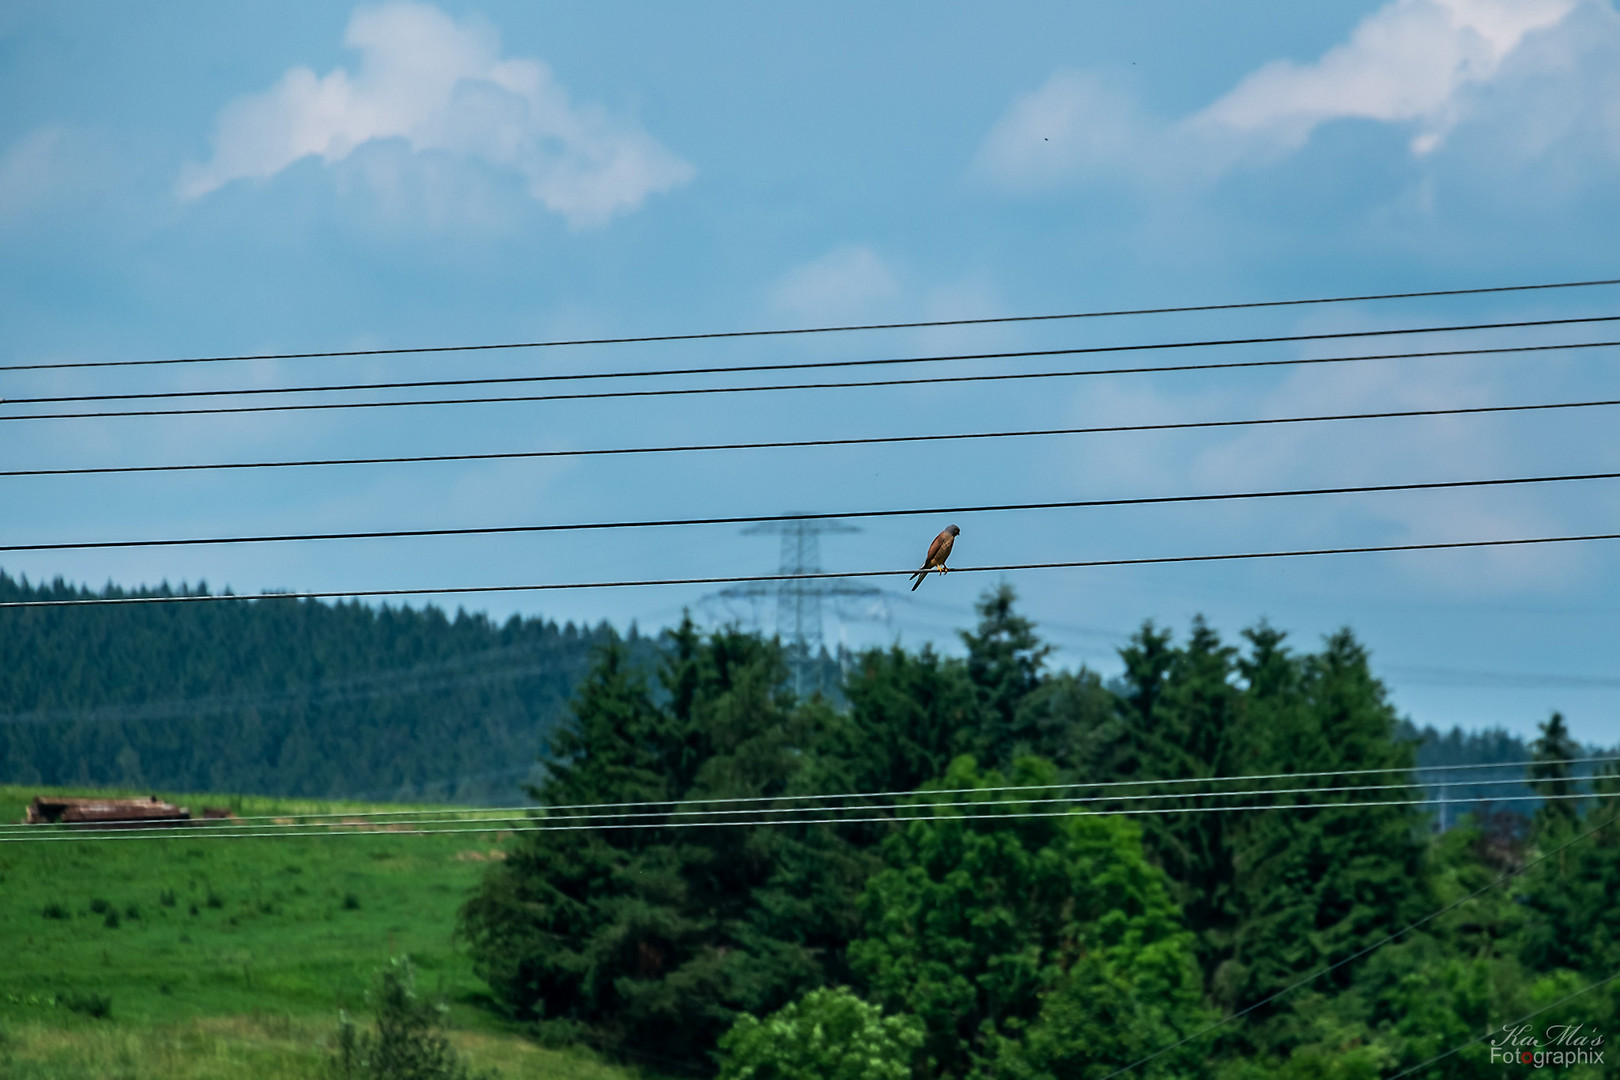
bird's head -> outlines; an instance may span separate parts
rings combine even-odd
[[[960,529],[954,523],[948,526],[946,531],[953,537],[959,535]]]

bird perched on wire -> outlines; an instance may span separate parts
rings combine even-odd
[[[914,592],[922,582],[930,570],[936,570],[942,574],[947,572],[946,562],[952,550],[954,542],[960,531],[957,525],[951,524],[934,538],[927,551],[923,565],[915,574],[915,579],[911,588]]]

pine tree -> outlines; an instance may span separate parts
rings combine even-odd
[[[813,987],[843,975],[843,947],[856,930],[855,898],[868,872],[867,863],[834,826],[808,824],[760,828],[700,827],[734,814],[745,821],[798,794],[827,790],[822,751],[838,724],[824,703],[794,701],[779,645],[729,629],[703,637],[687,621],[672,635],[659,676],[662,694],[653,695],[613,645],[605,648],[574,704],[575,719],[547,750],[548,780],[536,792],[545,807],[658,799],[667,807],[636,807],[621,827],[525,833],[504,862],[493,865],[462,912],[461,927],[481,975],[512,1014],[536,1019],[561,1035],[585,1026],[608,1044],[698,1062],[739,1013],[773,1011]]]
[[[1267,798],[1312,807],[1253,814],[1232,855],[1239,870],[1234,902],[1237,924],[1231,961],[1216,982],[1217,996],[1237,1008],[1264,997],[1311,970],[1350,957],[1370,943],[1408,924],[1429,908],[1423,858],[1423,820],[1415,805],[1355,806],[1367,797],[1358,792],[1309,792]],[[1329,637],[1321,653],[1296,659],[1297,671],[1285,674],[1273,638],[1256,634],[1251,660],[1262,684],[1281,691],[1265,712],[1286,733],[1284,741],[1272,742],[1274,757],[1253,761],[1256,771],[1267,773],[1328,773],[1323,777],[1305,777],[1287,786],[1322,788],[1409,782],[1414,748],[1397,740],[1397,718],[1382,685],[1370,673],[1366,651],[1346,629]],[[1287,1001],[1253,1017],[1246,1045],[1263,1049],[1286,1048],[1298,1033]],[[1313,987],[1324,994],[1349,986],[1358,969],[1350,964]],[[1415,788],[1381,787],[1375,802],[1396,802],[1417,797]]]
[[[1121,724],[1116,760],[1122,767],[1114,779],[1197,780],[1235,772],[1240,693],[1233,683],[1235,652],[1200,618],[1195,620],[1186,646],[1173,647],[1170,635],[1145,624],[1122,654],[1126,668],[1124,693],[1119,702]],[[1231,895],[1234,867],[1228,831],[1234,827],[1229,815],[1207,813],[1153,814],[1144,824],[1146,846],[1172,879],[1175,897],[1182,906],[1189,926],[1198,934],[1200,954],[1207,969],[1215,967],[1231,935]],[[1188,796],[1155,800],[1154,809],[1194,808],[1208,803],[1190,793],[1206,789],[1204,785],[1152,788],[1155,796],[1187,791]]]
[[[912,654],[896,645],[887,651],[873,650],[861,654],[844,688],[850,704],[853,744],[847,749],[855,771],[853,791],[909,791],[942,774],[953,758],[971,748],[978,712],[976,693],[962,661],[940,657],[929,645]]]
[[[967,671],[978,699],[980,712],[973,750],[990,765],[1000,766],[1009,763],[1020,743],[1029,750],[1029,733],[1019,727],[1020,706],[1040,686],[1043,666],[1052,649],[1037,638],[1032,621],[1013,611],[1017,593],[1004,582],[986,593],[975,606],[980,618],[976,631],[959,633],[968,652]]]
[[[1548,720],[1537,726],[1541,734],[1531,747],[1534,762],[1529,769],[1532,789],[1546,800],[1536,812],[1535,822],[1537,834],[1557,836],[1565,834],[1578,818],[1577,784],[1572,777],[1571,767],[1567,762],[1582,755],[1581,746],[1570,736],[1562,714],[1554,710]]]

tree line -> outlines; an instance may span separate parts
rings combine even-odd
[[[609,629],[515,617],[499,624],[482,615],[288,599],[28,608],[0,610],[0,782],[124,787],[171,791],[503,803],[519,799],[537,741],[560,720],[594,650],[611,636]],[[0,573],[0,601],[63,600],[208,593],[206,586],[127,591],[111,586],[95,592],[57,582],[37,585]],[[633,631],[620,645],[636,656],[651,656],[652,646]]]
[[[520,800],[536,747],[559,722],[609,628],[531,618],[495,622],[480,614],[288,600],[0,610],[0,782],[119,787],[151,790],[507,804]],[[1419,777],[1427,783],[1445,778],[1430,766],[1526,759],[1525,742],[1505,731],[1441,732],[1401,728],[1419,742]],[[207,593],[206,585],[131,591],[109,586],[96,592],[58,582],[34,584],[0,573],[0,601],[61,600]],[[1449,788],[1448,821],[1469,809],[1491,812],[1493,797],[1530,795],[1530,787],[1495,785]],[[1057,724],[1042,708],[1073,708],[1061,700],[1073,688],[1043,668],[1042,698],[1026,706],[1021,725]],[[820,670],[832,700],[844,707],[842,670],[866,661],[823,655]],[[651,670],[658,663],[656,643],[631,627],[623,640],[635,663]],[[1039,751],[1056,760],[1069,753],[1047,742]]]
[[[859,653],[843,681],[841,703],[793,697],[780,644],[733,628],[703,634],[688,621],[669,634],[652,669],[609,635],[541,755],[547,778],[533,789],[540,824],[580,804],[647,803],[619,825],[521,833],[463,907],[459,929],[496,1004],[550,1041],[581,1040],[666,1067],[754,1080],[794,1077],[1098,1078],[1156,1053],[1135,1075],[1161,1077],[1377,1077],[1411,1066],[1620,969],[1620,827],[1620,783],[1611,771],[1585,783],[1556,763],[1573,747],[1559,717],[1544,723],[1531,784],[1550,799],[1521,827],[1476,814],[1440,834],[1412,782],[1416,745],[1349,630],[1302,652],[1264,623],[1227,642],[1200,620],[1183,637],[1147,624],[1123,648],[1120,680],[1048,668],[1049,649],[1003,587],[985,595],[961,657],[896,646]],[[1207,814],[1198,781],[1222,775],[1324,774],[1289,786],[1313,790],[1239,798],[1255,809]],[[1190,780],[1193,784],[1138,789],[1171,797],[1069,809],[1049,801],[1045,784]],[[786,824],[697,828],[672,815],[736,799],[755,809],[798,808]],[[1576,997],[1545,1021],[1607,1031],[1620,998],[1614,982]],[[835,820],[806,795],[900,791],[903,805]],[[1454,1054],[1423,1073],[1431,1078],[1478,1075],[1479,1055]],[[1517,870],[1518,875],[1433,919],[1430,914]]]

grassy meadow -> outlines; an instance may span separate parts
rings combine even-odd
[[[341,1009],[369,1023],[366,995],[374,972],[392,955],[408,954],[418,967],[417,991],[447,999],[452,1040],[480,1067],[496,1067],[504,1077],[624,1080],[642,1074],[596,1060],[583,1052],[537,1047],[482,1004],[481,985],[452,939],[456,910],[488,860],[501,858],[501,834],[427,835],[348,829],[311,835],[232,838],[185,831],[127,838],[13,842],[10,830],[0,841],[0,1072],[2,1080],[148,1080],[318,1076]],[[252,797],[164,796],[185,806],[226,805],[241,816],[413,809],[405,807]],[[0,823],[18,822],[35,794],[148,794],[0,786]]]

